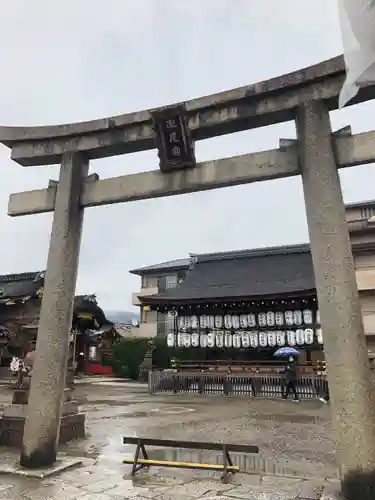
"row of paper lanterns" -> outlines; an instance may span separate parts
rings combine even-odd
[[[283,311],[272,311],[237,315],[233,314],[219,315],[205,315],[179,316],[177,322],[179,330],[188,329],[204,329],[217,328],[234,329],[234,330],[260,327],[287,326],[293,326],[312,325],[314,322],[314,312],[308,308],[304,310]],[[315,314],[315,322],[320,325],[320,315],[318,309]]]
[[[314,330],[309,329],[301,329],[285,331],[244,332],[232,333],[228,332],[194,333],[185,333],[181,332],[177,334],[173,333],[168,334],[167,339],[167,343],[169,347],[207,347],[212,348],[216,347],[241,348],[274,347],[312,345],[316,339],[319,344],[323,344],[323,337],[321,329]]]

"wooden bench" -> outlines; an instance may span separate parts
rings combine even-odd
[[[123,444],[132,444],[136,445],[136,450],[133,458],[123,459],[123,463],[132,465],[131,475],[134,476],[138,470],[154,466],[189,469],[217,471],[223,471],[221,478],[222,482],[227,483],[229,473],[233,474],[240,471],[239,467],[234,465],[229,452],[251,453],[256,454],[260,452],[257,446],[237,444],[226,444],[207,442],[181,441],[158,439],[146,438],[124,437]],[[212,464],[152,459],[149,459],[145,446],[151,446],[169,448],[179,448],[196,450],[222,451],[223,460],[223,464]],[[142,452],[142,457],[139,456]]]

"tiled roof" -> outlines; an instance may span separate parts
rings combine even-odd
[[[188,268],[190,261],[189,257],[184,259],[176,259],[171,261],[167,261],[159,264],[156,264],[128,271],[132,274],[140,275],[149,273],[150,272],[167,270],[171,269]]]
[[[39,271],[37,272],[32,272],[16,274],[0,275],[0,301],[8,299],[15,299],[25,297],[36,297],[38,290],[43,286],[45,271]]]
[[[315,290],[315,282],[311,256],[308,245],[296,245],[293,246],[251,250],[237,252],[205,255],[198,256],[198,260],[183,282],[174,289],[169,289],[165,293],[142,298],[143,303],[169,302],[200,299],[252,297],[262,297],[281,294],[290,294]]]

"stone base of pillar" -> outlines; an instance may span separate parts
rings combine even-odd
[[[29,388],[14,389],[12,404],[4,407],[3,415],[0,419],[0,445],[21,449],[22,445],[23,434],[29,394]],[[65,389],[60,431],[59,440],[59,444],[64,444],[74,439],[80,439],[85,438],[86,434],[85,429],[85,414],[80,412],[78,402],[71,399],[70,389]]]
[[[21,449],[24,429],[25,419],[24,417],[13,416],[4,414],[0,420],[0,446],[6,446]],[[72,440],[85,438],[86,434],[85,427],[85,413],[73,413],[64,415],[61,418],[61,422],[59,438],[59,444],[64,444]],[[16,409],[9,413],[24,413],[25,409],[21,404],[19,409],[14,405]]]

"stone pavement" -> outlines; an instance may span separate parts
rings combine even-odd
[[[147,387],[100,380],[77,386],[75,394],[87,416],[87,439],[61,447],[61,453],[84,460],[82,466],[42,480],[3,474],[0,480],[0,499],[31,500],[43,500],[55,498],[61,500],[118,500],[122,498],[166,500],[218,499],[279,500],[336,500],[338,484],[333,441],[328,407],[316,402],[307,402],[294,405],[290,402],[257,399],[191,396],[148,396]],[[213,441],[254,444],[260,447],[260,455],[233,454],[234,462],[245,472],[235,476],[228,485],[222,485],[218,473],[153,468],[148,472],[138,473],[135,481],[130,480],[130,468],[122,464],[121,459],[134,454],[134,447],[121,444],[124,435]],[[214,453],[179,450],[151,450],[149,456],[163,459],[217,461],[221,458]],[[14,464],[18,455],[0,448],[0,464]],[[11,401],[11,390],[3,387],[0,391],[0,406]]]
[[[229,484],[222,484],[219,477],[195,471],[177,473],[151,472],[139,473],[134,480],[130,480],[128,472],[123,476],[112,470],[104,468],[98,469],[94,460],[84,459],[82,466],[42,480],[33,479],[11,475],[2,475],[0,483],[0,499],[5,500],[11,499],[18,500],[118,500],[122,499],[145,500],[242,500],[338,500],[338,482],[301,479],[302,478],[289,478],[257,474],[240,474],[232,478]],[[15,454],[3,451],[0,455],[2,462],[15,459]]]

